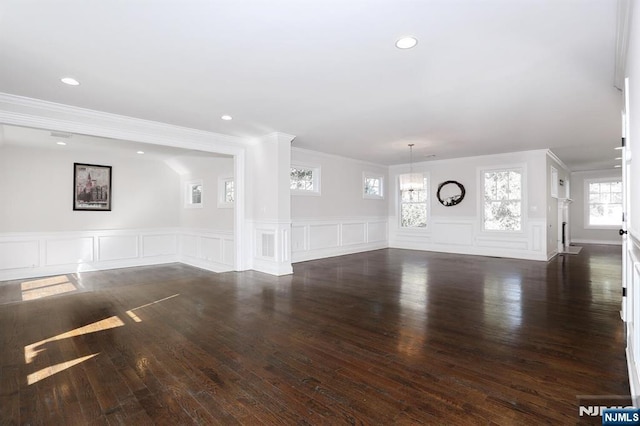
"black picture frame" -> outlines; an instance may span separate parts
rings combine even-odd
[[[439,184],[437,191],[437,198],[440,203],[444,206],[449,207],[454,206],[458,204],[463,200],[466,193],[464,186],[460,183],[452,180],[448,180]],[[455,195],[443,199],[441,195],[441,190],[447,185],[454,185],[458,187],[459,193]]]
[[[111,211],[112,205],[112,167],[110,166],[80,163],[74,163],[73,176],[73,211]]]

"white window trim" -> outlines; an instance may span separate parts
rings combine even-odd
[[[419,232],[424,233],[431,232],[431,180],[430,173],[425,171],[414,171],[414,173],[421,173],[427,181],[427,184],[425,188],[427,197],[426,204],[426,223],[425,227],[408,227],[402,226],[402,196],[400,188],[400,176],[405,173],[398,174],[395,179],[396,185],[395,184],[397,198],[395,203],[397,211],[397,226],[400,231]]]
[[[380,200],[385,198],[385,188],[384,175],[379,173],[367,172],[363,172],[362,183],[362,193],[364,199],[376,199]],[[367,178],[379,179],[380,183],[380,195],[370,194],[365,193],[365,184]]]
[[[234,208],[235,202],[226,202],[225,184],[230,181],[233,182],[235,178],[232,176],[222,176],[218,178],[218,193],[217,208]],[[234,185],[234,198],[235,196],[235,183]]]
[[[620,217],[620,223],[615,225],[590,225],[590,215],[589,208],[590,204],[589,197],[589,183],[616,182],[622,182],[622,177],[611,177],[609,178],[584,178],[583,199],[584,225],[584,229],[601,230],[607,230],[618,229],[622,227],[622,217]]]
[[[186,181],[183,187],[184,189],[184,208],[192,209],[195,208],[204,208],[204,187],[202,179],[194,179],[192,180]],[[199,203],[192,203],[191,194],[191,188],[196,185],[200,185],[202,187],[201,202]]]
[[[481,167],[477,168],[478,183],[477,190],[478,195],[479,223],[478,228],[481,233],[496,235],[523,235],[527,233],[528,202],[528,190],[527,167],[526,163],[518,163],[499,166]],[[521,184],[522,193],[521,196],[521,226],[520,230],[488,230],[484,228],[484,172],[503,171],[505,170],[515,170],[520,172],[522,177]]]
[[[310,190],[290,189],[291,195],[316,196],[321,196],[321,167],[316,165],[312,165],[301,163],[297,163],[292,162],[289,168],[297,168],[311,170],[313,177],[313,185],[314,189]]]

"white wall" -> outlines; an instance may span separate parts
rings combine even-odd
[[[161,159],[116,151],[85,152],[81,150],[49,149],[4,145],[0,147],[0,195],[3,201],[0,205],[0,281],[4,280],[64,273],[156,264],[179,261],[217,272],[233,269],[234,262],[233,209],[217,209],[217,176],[233,174],[233,158],[180,157],[180,162],[169,165]],[[112,212],[72,210],[73,162],[107,165],[112,166]],[[193,176],[203,179],[205,188],[205,207],[201,209],[184,209],[183,180],[175,170],[180,170],[184,177]]]
[[[317,167],[321,167],[321,196],[291,195],[291,216],[293,221],[304,219],[313,219],[369,217],[387,217],[387,204],[388,194],[382,200],[363,198],[363,172],[369,172],[378,173],[384,176],[385,190],[388,193],[388,176],[387,167],[364,162],[343,157],[296,148],[292,148],[292,153],[291,163]]]
[[[314,167],[319,167],[321,171],[321,195],[291,195],[292,236],[291,241],[293,262],[301,261],[387,247],[387,200],[389,196],[389,183],[387,167],[333,155],[296,148],[291,149],[291,164]],[[363,197],[363,176],[364,172],[382,175],[384,182],[384,199],[371,199]]]
[[[173,158],[168,163],[180,176],[180,193],[179,224],[182,228],[211,229],[218,231],[233,231],[234,219],[234,213],[233,208],[222,208],[218,206],[218,200],[220,196],[219,178],[234,178],[234,165],[233,158],[228,158],[204,156],[183,156],[178,158]],[[184,208],[185,191],[187,182],[200,179],[203,184],[203,208]]]
[[[64,148],[47,150],[9,145],[0,146],[0,193],[2,197],[0,204],[0,232],[74,231],[116,229],[175,227],[179,225],[180,189],[176,174],[162,162],[144,157],[133,152],[129,155],[120,155],[106,151],[97,152],[69,151]],[[72,210],[73,190],[73,162],[112,166],[112,212],[76,211]]]
[[[618,228],[614,229],[585,229],[585,195],[584,196],[585,187],[584,181],[588,179],[597,179],[604,178],[621,179],[621,174],[620,170],[609,169],[611,170],[587,171],[575,172],[571,173],[571,198],[574,200],[570,207],[570,229],[572,242],[577,243],[614,244],[621,244],[621,238],[618,233]]]
[[[540,260],[547,260],[546,230],[547,224],[547,176],[546,150],[513,153],[424,162],[414,164],[414,171],[427,174],[429,182],[429,201],[428,205],[430,217],[426,229],[408,229],[399,227],[398,175],[409,172],[409,165],[395,166],[390,167],[390,178],[394,191],[388,202],[390,218],[389,225],[389,238],[391,247],[522,258]],[[480,170],[484,168],[502,168],[523,167],[525,171],[524,177],[526,192],[523,202],[523,232],[511,233],[482,231],[481,222],[481,205]],[[464,200],[456,206],[446,207],[440,204],[435,196],[438,184],[452,179],[464,185],[466,192]]]

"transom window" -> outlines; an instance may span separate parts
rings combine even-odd
[[[297,194],[320,195],[320,169],[311,167],[292,165],[290,171],[290,188],[293,193]]]
[[[504,169],[498,170],[484,171],[482,175],[483,188],[484,192],[483,211],[483,229],[494,231],[520,231],[522,227],[522,173],[521,169]]]
[[[380,199],[384,198],[384,184],[383,176],[365,172],[363,175],[363,197],[365,198]]]
[[[201,179],[190,181],[185,183],[185,197],[184,204],[185,208],[203,208],[203,182]]]
[[[619,227],[622,223],[622,182],[618,179],[613,180],[599,181],[586,181],[586,185],[588,204],[587,225],[593,227]]]
[[[218,182],[218,208],[233,208],[235,199],[235,188],[234,181],[233,177],[219,177]]]
[[[233,203],[235,198],[234,191],[234,181],[232,180],[228,180],[224,182],[224,201],[227,203]]]

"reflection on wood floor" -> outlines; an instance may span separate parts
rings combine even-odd
[[[127,269],[0,283],[0,424],[333,424],[352,423],[375,424],[421,423],[450,424],[566,424],[578,422],[578,395],[628,395],[623,324],[619,317],[621,256],[619,247],[586,245],[579,255],[556,257],[550,263],[390,249],[296,264],[293,276],[275,277],[255,272],[216,274],[179,264]]]

